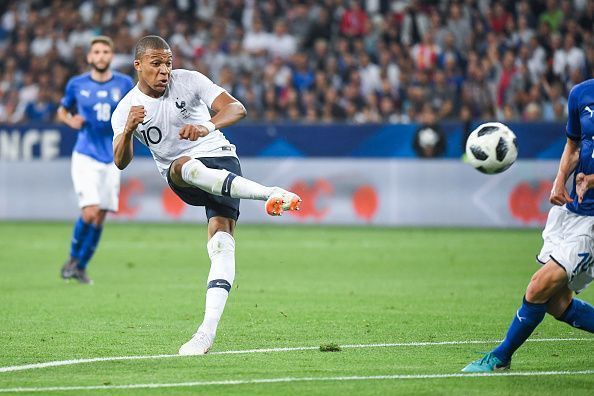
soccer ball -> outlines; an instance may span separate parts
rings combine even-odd
[[[475,168],[483,173],[490,174],[501,173],[510,167],[516,160],[518,153],[518,147],[515,134],[504,124],[497,122],[489,122],[478,126],[469,136],[466,145],[466,154],[468,162]]]

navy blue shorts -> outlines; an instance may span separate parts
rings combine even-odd
[[[167,180],[170,187],[176,194],[179,197],[186,203],[193,206],[204,206],[205,208],[207,219],[217,216],[228,218],[237,221],[239,214],[240,199],[234,198],[227,196],[219,196],[208,193],[196,187],[181,187],[174,185],[170,177],[170,168],[167,174]],[[206,167],[214,169],[223,169],[233,173],[238,176],[242,176],[241,167],[239,161],[236,157],[227,156],[225,157],[217,157],[195,158],[203,163]]]

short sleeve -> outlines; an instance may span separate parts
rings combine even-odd
[[[122,134],[124,130],[126,124],[127,118],[128,107],[123,101],[118,104],[112,115],[111,120],[112,129],[114,134],[113,138]]]
[[[568,100],[568,117],[566,129],[566,134],[569,139],[577,141],[581,140],[581,134],[582,136],[580,120],[579,97],[578,91],[575,89],[578,87],[574,87],[570,92]]]
[[[210,108],[215,99],[222,93],[227,91],[225,89],[217,85],[208,78],[199,72],[194,71],[189,73],[189,78],[188,85],[197,96]]]
[[[66,109],[70,110],[73,109],[76,102],[75,89],[74,83],[72,79],[70,79],[67,84],[65,89],[65,93],[60,102],[60,105]]]

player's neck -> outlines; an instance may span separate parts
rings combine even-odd
[[[99,71],[95,69],[91,69],[91,77],[94,81],[101,82],[105,82],[111,79],[113,74],[111,70],[106,70],[102,72]]]

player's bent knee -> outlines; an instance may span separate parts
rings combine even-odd
[[[551,261],[550,260],[547,264],[534,274],[526,290],[526,301],[533,303],[547,303],[555,294],[559,292],[566,283],[566,276],[564,270]]]
[[[183,156],[173,161],[170,168],[170,176],[174,182],[174,183],[178,184],[183,181],[182,174],[182,169],[184,164],[191,160],[192,160],[192,158],[188,156]]]
[[[96,224],[100,215],[101,211],[99,207],[95,205],[91,205],[93,206],[87,206],[82,209],[82,213],[83,221],[86,223],[91,223]]]
[[[184,164],[192,159],[192,158],[188,156],[184,156],[175,160],[172,165],[172,170],[175,174],[176,175],[181,177],[182,168]]]

